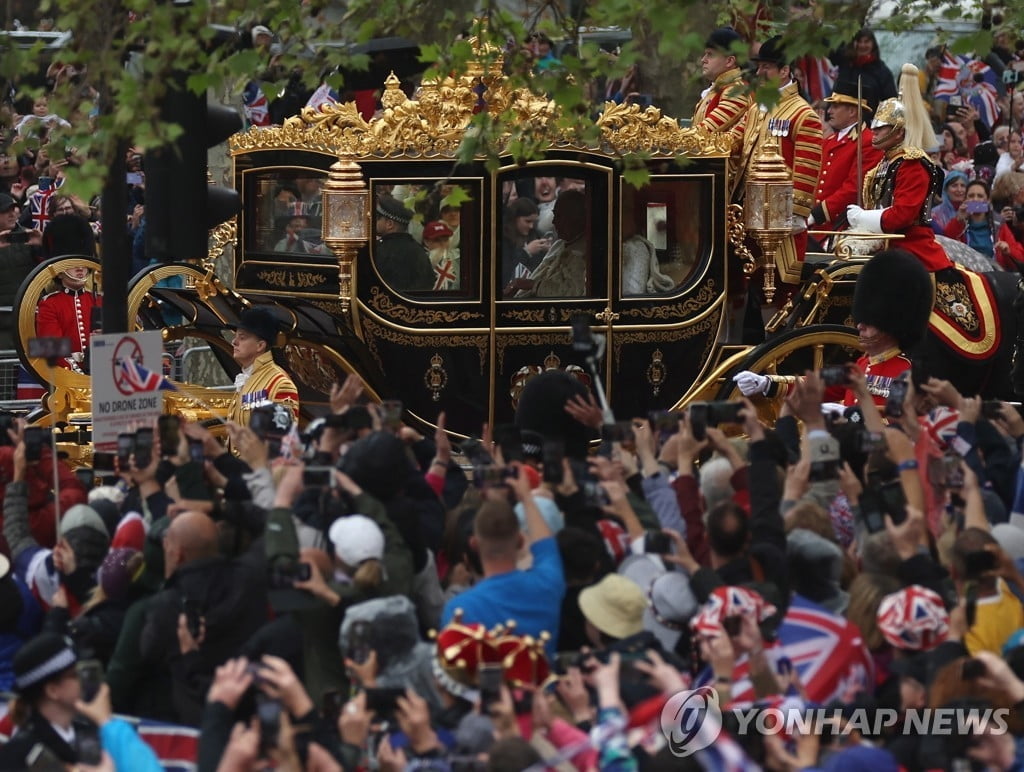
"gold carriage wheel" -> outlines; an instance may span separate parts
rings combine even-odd
[[[764,350],[757,355],[743,362],[741,369],[761,374],[779,374],[796,375],[800,374],[786,368],[785,362],[796,354],[810,353],[810,361],[801,368],[819,370],[826,361],[826,352],[831,349],[844,348],[859,351],[857,334],[836,328],[825,330],[810,327],[792,333],[776,345],[763,344]],[[781,400],[754,398],[761,419],[772,424],[778,416],[778,410],[781,406]],[[738,400],[743,396],[735,382],[729,380],[715,397],[720,400]]]
[[[102,291],[100,263],[95,259],[83,256],[72,256],[48,262],[37,268],[20,294],[20,302],[18,308],[18,333],[20,346],[26,366],[42,383],[50,383],[59,388],[89,390],[91,382],[90,377],[62,367],[55,367],[52,372],[45,359],[28,357],[28,341],[36,336],[36,310],[47,288],[54,282],[59,280],[59,275],[69,269],[86,266],[93,270],[92,280],[98,291]]]
[[[130,290],[127,302],[128,318],[136,329],[140,329],[136,323],[142,304],[148,293],[158,282],[171,278],[183,278],[187,283],[190,279],[198,284],[207,280],[207,273],[196,267],[179,264],[167,264],[155,267],[144,274],[134,283]]]

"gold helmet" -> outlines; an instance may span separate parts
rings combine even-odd
[[[904,128],[906,124],[906,109],[900,98],[897,97],[886,100],[879,104],[870,128],[875,129],[884,126],[890,126],[894,129]]]

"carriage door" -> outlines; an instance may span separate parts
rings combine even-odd
[[[713,366],[723,327],[726,293],[724,162],[720,159],[694,160],[682,171],[667,163],[651,162],[651,182],[639,190],[618,177],[616,196],[618,217],[612,258],[609,267],[613,283],[608,354],[611,403],[618,421],[646,415],[649,411],[673,408]]]
[[[589,384],[592,380],[583,356],[573,350],[571,328],[573,318],[581,314],[593,319],[605,319],[610,309],[609,247],[612,234],[612,168],[603,164],[548,160],[527,165],[503,167],[496,176],[494,232],[494,324],[492,353],[493,423],[500,424],[512,422],[519,393],[530,378],[548,369],[564,369]],[[608,391],[608,356],[600,364],[600,378]],[[596,322],[594,332],[605,332],[604,322]]]

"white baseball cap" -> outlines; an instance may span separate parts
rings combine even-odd
[[[384,536],[377,523],[363,514],[352,514],[337,519],[330,525],[329,538],[334,546],[336,557],[348,566],[355,567],[370,559],[382,559],[384,551]]]

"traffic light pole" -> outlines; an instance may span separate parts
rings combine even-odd
[[[126,224],[127,201],[126,167],[127,141],[122,139],[117,144],[102,191],[101,205],[102,285],[103,298],[102,307],[102,330],[103,334],[122,333],[129,331],[127,305],[131,263]]]

